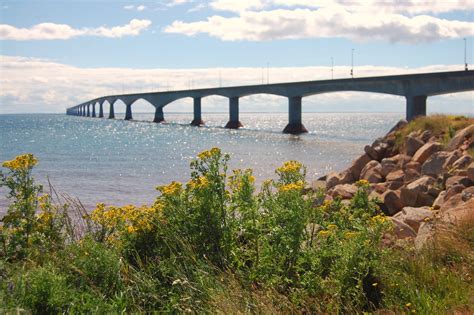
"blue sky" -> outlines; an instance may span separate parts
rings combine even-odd
[[[464,55],[464,38],[467,39],[467,58],[469,63],[473,63],[474,3],[463,0],[384,1],[370,0],[219,0],[202,1],[194,0],[146,1],[12,1],[0,0],[0,85],[0,113],[23,112],[63,112],[64,108],[100,95],[112,93],[210,86],[218,84],[220,75],[224,85],[259,83],[267,80],[271,82],[328,78],[333,60],[335,77],[348,77],[351,61],[351,49],[354,48],[355,74],[361,76],[463,69]],[[332,97],[324,97],[325,110],[331,110],[330,104],[335,104],[337,110],[349,110],[351,95],[365,110],[372,110],[374,106],[362,104],[368,99],[379,104],[382,98],[387,105],[382,111],[402,111],[401,102],[395,98],[338,93]],[[473,113],[473,93],[461,93],[456,95],[434,98],[435,110],[442,111],[448,102],[457,102],[456,111]],[[283,100],[275,100],[274,110],[285,110]],[[185,101],[173,107],[177,111],[190,109]],[[215,100],[209,110],[220,110],[222,101]],[[261,69],[268,64],[270,77]],[[316,102],[321,103],[321,99],[310,99],[307,103]],[[273,101],[272,96],[263,101]],[[249,110],[259,110],[256,105]]]

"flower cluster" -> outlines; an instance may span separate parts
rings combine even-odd
[[[303,167],[303,166],[300,162],[292,160],[285,162],[284,163],[281,167],[277,168],[277,173],[295,173],[300,172],[300,171]]]
[[[204,160],[209,158],[213,156],[219,155],[221,152],[221,150],[219,148],[215,147],[209,150],[206,150],[201,152],[197,155],[199,159]]]
[[[173,181],[168,185],[164,185],[156,187],[156,189],[162,193],[162,195],[166,196],[170,196],[179,194],[182,190],[182,184],[179,182]]]
[[[23,155],[17,156],[15,159],[3,162],[2,166],[7,168],[13,171],[14,170],[30,169],[36,165],[38,161],[33,155],[34,154],[25,154]]]
[[[298,181],[295,183],[291,183],[280,186],[279,189],[280,192],[291,192],[300,191],[304,188],[304,184],[303,181]]]
[[[125,231],[131,234],[141,231],[146,232],[152,230],[154,226],[153,222],[157,220],[161,219],[162,208],[156,202],[152,207],[144,206],[138,207],[131,205],[120,207],[115,207],[111,206],[107,207],[101,202],[91,214],[92,221],[98,224],[110,232],[109,234],[115,234],[113,233],[119,234],[124,231]]]

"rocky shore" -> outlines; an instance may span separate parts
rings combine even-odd
[[[381,209],[393,221],[395,238],[414,241],[415,247],[419,249],[432,237],[436,227],[442,224],[459,225],[474,219],[474,164],[472,155],[474,144],[474,119],[463,117],[434,116],[421,118],[412,122],[400,121],[383,137],[378,139],[371,145],[365,146],[363,154],[353,161],[352,165],[342,172],[329,174],[320,180],[318,185],[326,188],[326,199],[340,198],[347,203],[357,191],[356,181],[364,180],[369,183],[371,191],[370,197],[378,203]]]

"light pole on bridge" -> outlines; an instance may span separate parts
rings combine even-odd
[[[352,48],[351,53],[351,69],[350,74],[353,79],[354,76],[354,50],[356,50]]]
[[[468,39],[464,38],[464,59],[465,71],[468,71],[467,54],[467,40]]]

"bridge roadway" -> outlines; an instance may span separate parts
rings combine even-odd
[[[354,91],[381,93],[406,97],[406,119],[411,120],[417,116],[426,115],[426,101],[429,96],[474,90],[474,70],[466,71],[444,72],[357,78],[313,81],[226,87],[143,93],[103,96],[66,109],[68,115],[74,115],[92,117],[96,117],[96,104],[100,105],[98,117],[104,117],[103,107],[106,100],[109,104],[109,118],[115,118],[114,109],[114,103],[118,100],[124,101],[126,107],[125,120],[132,120],[132,105],[138,100],[142,99],[147,101],[155,107],[154,122],[165,122],[163,108],[169,104],[177,100],[190,97],[194,100],[193,106],[194,118],[190,125],[198,126],[204,124],[201,113],[201,102],[202,98],[213,95],[223,96],[229,98],[229,119],[225,128],[237,128],[242,127],[239,117],[239,98],[256,94],[269,94],[288,97],[288,123],[283,132],[293,134],[308,132],[302,123],[302,97],[331,92]]]

